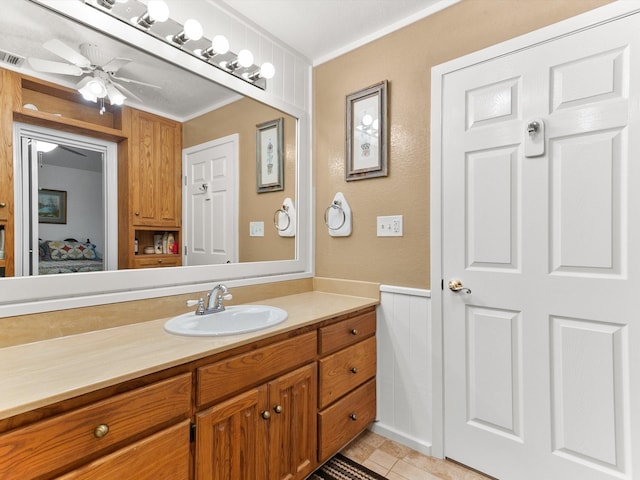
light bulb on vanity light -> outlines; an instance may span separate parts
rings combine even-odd
[[[253,63],[254,57],[253,59],[253,54],[248,50],[246,49],[242,49],[238,54],[238,58],[237,58],[239,65],[246,68],[250,67]]]
[[[164,0],[149,0],[147,7],[147,12],[143,15],[139,17],[134,17],[132,20],[133,23],[138,25],[148,30],[155,22],[165,22],[169,17],[169,9]]]
[[[197,20],[193,19],[188,19],[185,23],[182,31],[175,35],[170,35],[165,38],[170,41],[179,45],[183,45],[190,40],[194,40],[195,41],[200,40],[203,36],[203,29],[201,25]]]
[[[275,67],[269,62],[264,62],[259,69],[251,73],[247,72],[242,74],[243,78],[249,81],[254,82],[260,78],[269,79],[273,78],[275,74]]]
[[[229,50],[229,42],[225,36],[221,35],[216,35],[213,39],[211,45],[207,48],[203,50],[199,49],[194,50],[195,54],[204,58],[208,60],[212,58],[217,55],[221,55],[226,54]]]

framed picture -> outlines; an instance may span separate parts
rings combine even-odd
[[[38,215],[39,223],[66,224],[67,222],[67,191],[40,189],[38,193]]]
[[[283,154],[283,117],[275,120],[270,121],[257,125],[256,152],[257,193],[261,193],[282,190],[284,189]]]
[[[387,176],[387,80],[346,96],[346,160],[345,177],[347,181],[383,176]]]

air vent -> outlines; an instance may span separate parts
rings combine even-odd
[[[5,63],[16,67],[21,66],[24,62],[26,58],[1,50],[0,51],[0,63]]]

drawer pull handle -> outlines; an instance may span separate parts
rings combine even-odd
[[[281,405],[275,405],[274,408],[275,413],[279,414],[282,413],[283,409]]]
[[[352,367],[350,370],[351,373],[356,374],[358,371],[357,367]]]
[[[271,415],[269,411],[263,411],[261,415],[263,419],[267,420],[271,418]]]
[[[359,333],[357,329],[356,330],[355,328],[351,330],[351,334],[355,336],[355,335],[359,335],[357,334]]]
[[[349,416],[349,418],[353,421],[357,421],[357,417],[356,413],[351,413]]]
[[[95,428],[93,433],[95,438],[102,438],[104,437],[108,434],[109,430],[109,426],[106,424],[100,424]]]

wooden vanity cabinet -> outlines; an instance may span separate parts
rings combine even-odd
[[[190,460],[189,447],[189,418],[191,407],[192,378],[190,372],[103,399],[4,433],[0,434],[0,477],[6,480],[23,480],[47,478],[84,479],[118,478],[117,472],[123,472],[126,465],[132,466],[145,465],[140,471],[134,470],[136,479],[153,480],[160,478],[185,479],[189,477]],[[169,477],[165,476],[163,464],[176,474]],[[159,452],[164,452],[166,458],[159,459]]]
[[[273,480],[306,478],[316,468],[316,409],[317,395],[316,332],[311,332],[197,369],[197,401],[204,404],[235,391],[243,392],[196,414],[196,480],[226,480],[232,478],[260,478]],[[271,378],[265,382],[247,390],[249,385]]]
[[[318,439],[318,460],[321,464],[338,451],[375,420],[376,414],[376,341],[375,337],[376,319],[375,309],[319,329],[319,352]]]

